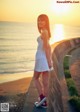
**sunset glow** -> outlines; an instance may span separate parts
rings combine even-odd
[[[11,21],[26,22],[31,22],[36,23],[36,22],[38,15],[43,13],[48,15],[50,20],[50,23],[59,24],[63,24],[76,25],[80,25],[80,13],[78,13],[80,9],[80,3],[57,3],[57,1],[62,1],[60,0],[34,0],[36,1],[32,0],[0,0],[0,21]],[[74,0],[76,1],[78,0]]]
[[[64,39],[64,28],[62,24],[55,24],[54,28],[52,34],[53,32],[52,37],[50,41],[50,44],[52,44],[59,41]]]
[[[60,15],[64,15],[64,14],[69,12],[70,10],[70,4],[63,4],[57,3],[57,0],[54,0],[52,5],[51,6],[52,11],[53,10],[55,14]]]

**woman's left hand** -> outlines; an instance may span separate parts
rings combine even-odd
[[[53,66],[53,62],[51,60],[49,63],[48,61],[49,68],[52,68]]]

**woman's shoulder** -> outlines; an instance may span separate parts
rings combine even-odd
[[[48,39],[48,32],[45,28],[44,30],[42,30],[41,34],[43,39]]]
[[[42,31],[41,29],[41,34],[48,34],[48,33],[47,29],[43,29]]]

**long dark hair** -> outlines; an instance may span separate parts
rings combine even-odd
[[[50,39],[51,36],[49,23],[49,19],[47,15],[43,14],[41,14],[40,16],[39,14],[37,21],[40,19],[41,19],[41,20],[46,22],[45,29],[47,29],[49,37]],[[39,27],[38,22],[37,23],[39,32],[41,33],[41,27]]]

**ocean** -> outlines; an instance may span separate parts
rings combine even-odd
[[[35,59],[35,55],[37,47],[37,40],[36,42],[38,35],[39,37],[39,33],[37,28],[37,24],[29,23],[10,22],[0,22],[0,74],[5,74],[20,73],[24,72],[33,71],[34,69]],[[60,24],[54,25],[51,24],[51,30],[52,38],[51,43],[56,42],[55,38],[59,40],[57,41],[61,40],[60,36],[64,39],[80,37],[80,27],[78,26],[65,26]],[[56,36],[59,35],[59,37]]]

